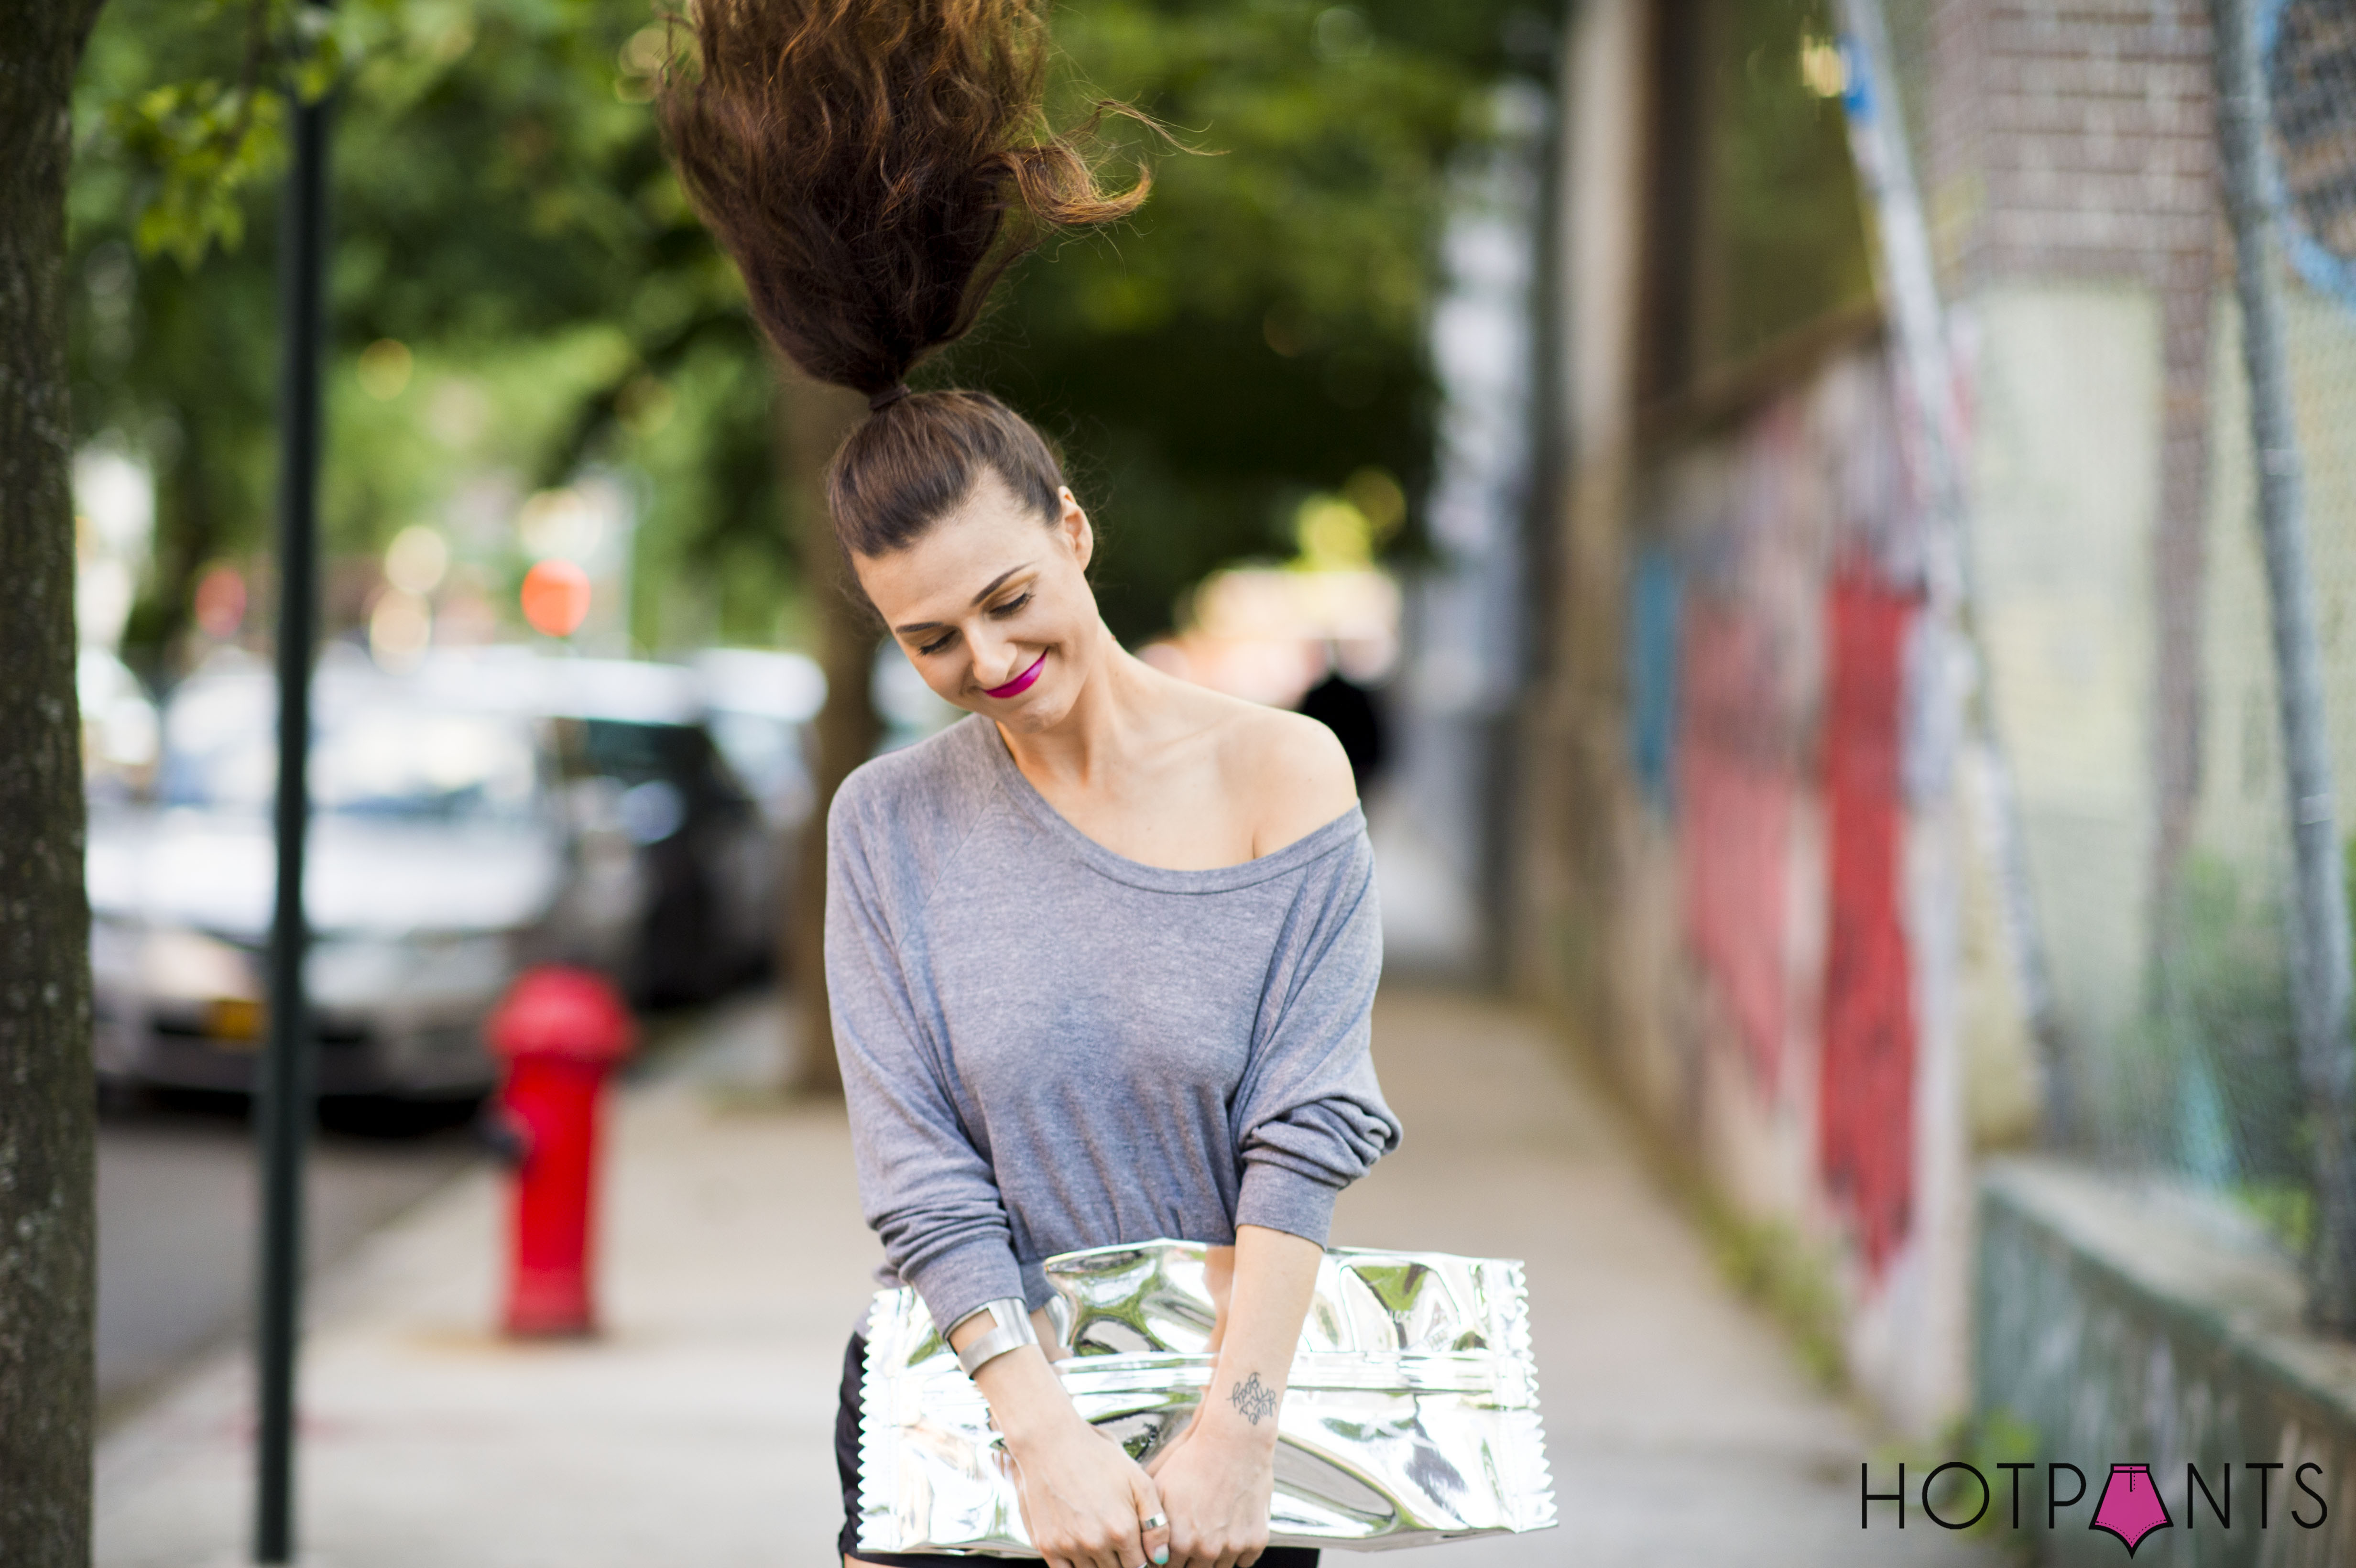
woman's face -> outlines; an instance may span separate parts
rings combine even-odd
[[[1067,489],[1061,490],[1061,513],[1050,523],[1023,506],[995,471],[985,470],[967,498],[910,546],[884,556],[854,556],[857,577],[900,646],[932,689],[948,701],[1026,733],[1048,728],[1067,715],[1102,652],[1101,621],[1085,574],[1094,543],[1087,518]]]

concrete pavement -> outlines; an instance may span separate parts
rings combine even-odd
[[[1402,1147],[1342,1200],[1334,1241],[1525,1258],[1545,1421],[1560,1521],[1556,1531],[1385,1554],[1396,1568],[1682,1568],[1738,1562],[1747,1568],[1995,1568],[1997,1555],[1932,1529],[1858,1531],[1858,1467],[1875,1445],[1853,1411],[1810,1382],[1775,1328],[1732,1296],[1689,1222],[1643,1168],[1610,1104],[1565,1062],[1564,1047],[1525,1012],[1441,992],[1387,992],[1376,1014],[1376,1053],[1387,1096],[1407,1126]],[[1892,1467],[1877,1459],[1877,1486],[1886,1486]]]
[[[827,1562],[840,1514],[830,1443],[842,1345],[866,1297],[876,1248],[859,1220],[841,1108],[782,1104],[757,1092],[777,1069],[774,1016],[739,1008],[620,1106],[609,1169],[605,1339],[583,1345],[510,1347],[491,1335],[500,1212],[495,1178],[471,1174],[365,1245],[316,1292],[304,1370],[301,1531],[307,1563],[333,1568],[762,1568]],[[1807,1385],[1772,1329],[1730,1299],[1697,1240],[1643,1174],[1606,1107],[1563,1066],[1558,1047],[1524,1014],[1452,995],[1396,990],[1378,1008],[1376,1047],[1387,1093],[1408,1125],[1407,1145],[1343,1201],[1336,1241],[1526,1257],[1562,1528],[1544,1534],[1388,1554],[1387,1563],[1492,1568],[1534,1565],[1982,1563],[1995,1559],[1934,1531],[1857,1531],[1856,1467],[1869,1441],[1843,1406]],[[220,1357],[112,1435],[100,1452],[98,1560],[103,1568],[204,1568],[240,1561],[250,1502],[248,1373],[241,1356]]]

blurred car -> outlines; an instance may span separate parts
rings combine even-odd
[[[380,674],[362,660],[329,658],[316,677],[305,900],[313,935],[306,965],[320,1092],[439,1098],[479,1095],[495,1079],[480,1023],[522,965],[546,958],[618,965],[626,935],[595,895],[553,789],[553,756],[528,714]],[[95,1058],[102,1083],[248,1090],[264,1029],[264,952],[273,913],[277,686],[267,668],[245,660],[215,663],[180,685],[165,707],[155,801],[147,809],[93,815],[88,858],[96,1008]]]
[[[886,637],[878,647],[871,673],[871,697],[883,727],[875,750],[884,752],[913,744],[967,716],[964,710],[948,702],[934,692],[895,642]]]
[[[81,752],[86,792],[94,808],[131,803],[144,796],[151,789],[160,740],[157,710],[139,677],[112,651],[84,646],[78,655],[76,683],[81,731]]]
[[[633,848],[642,888],[626,975],[628,992],[641,1004],[659,1005],[708,999],[766,967],[774,955],[785,871],[806,801],[793,812],[791,761],[773,748],[766,753],[787,797],[774,816],[740,779],[714,731],[718,725],[743,731],[736,709],[715,718],[707,702],[707,679],[692,667],[652,661],[567,658],[532,660],[493,683],[553,727],[557,763],[576,829],[594,840],[618,837]]]
[[[722,647],[696,655],[692,667],[701,682],[706,718],[716,742],[766,817],[780,830],[798,829],[807,819],[814,803],[808,730],[826,699],[826,677],[816,662],[800,654]]]

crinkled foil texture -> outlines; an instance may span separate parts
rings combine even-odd
[[[1547,1528],[1555,1523],[1519,1262],[1335,1248],[1327,1251],[1280,1415],[1271,1543],[1373,1550]],[[868,1321],[862,1433],[861,1546],[868,1550],[1030,1556],[1010,1463],[978,1388],[963,1372],[913,1289],[878,1292]],[[1202,1244],[1160,1241],[1058,1255],[1044,1264],[1055,1296],[1047,1308],[1070,1355],[1056,1365],[1078,1411],[1141,1461],[1185,1428],[1214,1371],[1207,1349],[1216,1317]]]

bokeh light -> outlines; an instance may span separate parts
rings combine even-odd
[[[591,603],[592,585],[586,571],[570,560],[553,557],[537,562],[526,574],[519,592],[522,613],[529,624],[544,635],[560,638],[571,635],[585,619]]]
[[[362,389],[374,399],[385,402],[398,397],[409,385],[414,368],[413,355],[406,344],[386,337],[369,345],[359,357],[358,375]]]
[[[422,596],[431,592],[441,583],[449,565],[448,545],[438,531],[425,525],[411,525],[396,534],[386,549],[383,569],[386,581],[404,593]]]
[[[423,598],[395,587],[382,593],[371,613],[369,626],[370,654],[381,667],[402,671],[414,667],[432,641],[432,613]]]

